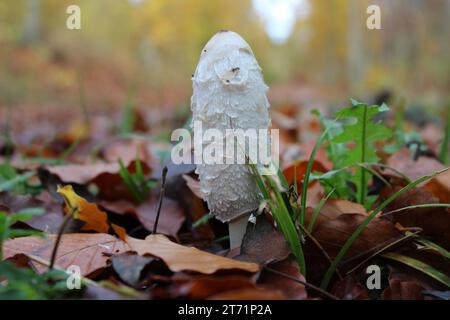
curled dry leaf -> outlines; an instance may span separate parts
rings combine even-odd
[[[300,161],[297,161],[288,165],[283,169],[283,173],[286,178],[286,180],[289,185],[293,185],[295,181],[297,184],[297,190],[302,190],[304,177],[307,168],[308,160],[304,160]],[[320,161],[314,160],[312,167],[311,172],[320,172],[324,173],[328,171],[324,165]],[[309,186],[313,185],[319,182],[316,181],[312,181]]]
[[[116,254],[130,250],[129,246],[124,242],[110,235],[97,233],[99,234],[63,234],[61,240],[56,257],[55,265],[60,268],[65,269],[72,265],[76,265],[80,267],[81,273],[84,276],[90,275],[99,270],[107,266],[109,258],[105,253],[109,254]],[[19,254],[24,254],[30,259],[30,263],[40,272],[44,271],[48,268],[48,264],[55,243],[56,235],[49,235],[48,238],[32,237],[24,237],[6,241],[3,245],[4,258],[7,259]]]
[[[73,211],[73,216],[75,219],[83,221],[85,223],[80,230],[92,231],[96,231],[102,233],[107,233],[109,229],[108,218],[106,213],[100,210],[96,204],[90,203],[86,200],[75,193],[71,185],[67,185],[62,187],[58,187],[57,192],[64,198],[65,204],[65,209],[66,214],[71,214]]]
[[[141,255],[150,254],[160,258],[165,262],[171,271],[176,272],[187,270],[207,274],[211,274],[219,270],[237,269],[253,273],[258,271],[259,267],[257,264],[239,261],[219,256],[206,252],[200,250],[196,248],[183,246],[173,242],[163,235],[156,234],[154,235],[149,235],[145,240],[141,240],[130,237],[127,237],[127,242],[131,249]]]

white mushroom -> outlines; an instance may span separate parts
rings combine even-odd
[[[266,95],[268,88],[264,82],[261,70],[248,43],[235,32],[227,31],[221,31],[212,37],[202,51],[198,65],[192,79],[193,83],[193,95],[191,99],[191,107],[193,114],[193,122],[200,121],[204,132],[208,129],[217,129],[225,135],[226,129],[268,129],[270,125],[269,104]],[[197,172],[200,178],[201,191],[208,204],[210,210],[219,220],[229,223],[231,248],[239,247],[242,241],[250,214],[257,210],[262,200],[250,167],[245,164],[203,164],[197,164]],[[203,141],[204,148],[211,142]]]

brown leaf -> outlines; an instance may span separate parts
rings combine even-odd
[[[382,298],[386,300],[424,300],[424,295],[423,297],[422,292],[425,288],[417,282],[410,279],[404,279],[400,276],[395,274],[391,274],[389,278],[389,287],[383,291]]]
[[[93,164],[56,166],[46,168],[50,173],[57,176],[63,183],[93,184],[97,186],[99,191],[97,195],[97,198],[105,200],[112,200],[125,199],[133,202],[135,199],[119,174],[120,168],[119,163],[102,163],[98,162]],[[125,163],[129,172],[132,174],[136,172],[136,165],[135,161],[130,161],[129,164]],[[141,161],[144,175],[148,175],[152,172],[150,168],[145,162]]]
[[[430,236],[433,241],[450,249],[450,212],[449,208],[441,207],[431,207],[429,208],[418,208],[397,212],[389,215],[395,223],[399,223],[404,227],[419,227],[423,229],[422,235]],[[421,204],[440,203],[438,199],[424,187],[417,187],[397,197],[385,210],[386,211],[399,209],[405,207]],[[394,186],[391,188],[385,187],[381,193],[381,198],[385,199],[400,189],[400,186]]]
[[[6,211],[10,214],[14,214],[24,209],[31,208],[41,208],[46,212],[42,215],[35,216],[32,218],[22,223],[34,229],[51,233],[56,233],[63,221],[63,217],[62,206],[58,202],[49,202],[54,199],[43,201],[44,198],[50,197],[46,192],[38,198],[28,195],[23,196],[6,192],[2,192],[0,195],[0,210]],[[65,231],[76,229],[74,224],[70,224]]]
[[[76,265],[80,267],[82,276],[86,276],[92,274],[102,268],[106,267],[109,259],[104,253],[113,254],[131,250],[127,244],[108,234],[66,234],[62,236],[58,250],[55,263],[60,268],[65,269],[72,265]],[[34,267],[40,272],[45,271],[49,266],[33,259],[35,257],[49,262],[56,237],[55,235],[49,235],[48,238],[32,237],[24,237],[6,241],[3,245],[4,258],[7,259],[19,254],[24,254],[30,258]]]
[[[334,295],[341,299],[346,300],[367,300],[370,298],[369,294],[368,289],[364,286],[352,276],[347,276],[342,280],[338,281],[333,287],[331,291]]]
[[[118,255],[113,255],[112,260],[112,266],[114,270],[123,281],[132,286],[136,287],[141,279],[142,272],[146,266],[155,261],[155,258],[150,257],[146,256],[141,256],[130,252],[126,252]]]
[[[160,218],[158,222],[158,232],[168,235],[176,236],[183,223],[185,219],[185,216],[183,212],[178,203],[166,197],[163,200],[161,209]],[[136,214],[139,220],[144,226],[148,230],[152,230],[157,216],[158,203],[156,198],[152,198],[135,208]]]
[[[426,182],[425,188],[428,190],[435,196],[439,199],[441,203],[450,203],[450,170],[445,171],[439,174],[428,182],[427,184]]]
[[[234,258],[242,261],[255,262],[255,263],[264,264],[271,262],[279,261],[285,259],[290,253],[289,249],[283,235],[262,215],[257,218],[256,224],[249,223],[247,226],[247,230],[242,243],[240,255]]]
[[[100,206],[108,211],[120,214],[130,214],[137,218],[147,230],[152,231],[156,218],[158,205],[156,196],[151,195],[145,202],[137,206],[132,202],[126,200],[112,201],[99,201]],[[178,232],[185,220],[185,216],[178,203],[166,197],[165,197],[162,204],[160,218],[158,224],[158,232],[167,235],[176,237]]]
[[[160,258],[166,263],[171,271],[176,272],[187,270],[194,271],[205,274],[211,274],[219,270],[237,269],[252,272],[256,272],[260,269],[257,264],[239,261],[215,255],[198,249],[193,247],[186,247],[173,242],[163,235],[157,234],[153,235],[149,235],[145,240],[141,240],[130,237],[127,237],[127,242],[132,250],[142,255],[146,254],[150,254]]]
[[[339,266],[341,271],[346,270],[354,266],[365,258],[371,253],[400,238],[402,234],[396,229],[393,223],[387,220],[379,218],[374,218],[366,227],[356,239],[343,258],[343,265]],[[358,226],[366,219],[366,216],[359,214],[343,214],[334,219],[324,221],[315,228],[313,235],[320,243],[329,256],[333,259]],[[328,267],[330,263],[311,241],[306,240],[305,251],[307,266],[309,270],[314,270],[314,273],[309,273],[309,281],[313,283],[318,283]]]
[[[173,279],[174,285],[173,283],[169,289],[169,294],[171,298],[205,299],[211,296],[225,292],[235,290],[247,288],[248,289],[255,289],[256,285],[252,282],[250,278],[242,276],[234,275],[208,276],[187,276],[182,274],[181,276],[174,275]]]
[[[407,176],[409,179],[414,180],[432,174],[441,170],[445,168],[440,162],[433,158],[427,157],[420,157],[415,161],[409,149],[403,147],[393,154],[387,161],[387,165],[397,170]],[[393,174],[391,170],[386,171],[388,175]]]
[[[286,277],[276,274],[266,270],[263,270],[257,283],[263,285],[268,288],[281,291],[288,299],[297,300],[302,300],[307,299],[307,292],[304,285]],[[275,263],[270,265],[270,268],[274,269],[287,275],[297,279],[301,281],[305,281],[305,279],[301,273],[298,264],[291,257],[286,259]]]

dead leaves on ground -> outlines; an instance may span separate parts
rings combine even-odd
[[[237,269],[253,273],[259,271],[259,266],[254,263],[243,262],[223,257],[202,251],[194,247],[188,247],[177,244],[171,241],[166,236],[155,234],[157,235],[149,235],[145,240],[141,240],[128,237],[127,242],[132,250],[135,251],[141,255],[150,254],[160,258],[165,262],[171,271],[176,272],[188,270],[206,274],[211,274],[221,270]]]
[[[55,265],[66,270],[70,265],[76,265],[80,267],[81,273],[84,276],[90,275],[99,270],[106,267],[109,259],[110,255],[124,252],[129,250],[128,245],[115,237],[107,234],[96,233],[94,234],[66,234],[62,236],[58,251],[56,256]],[[28,257],[32,267],[41,272],[47,269],[55,243],[56,235],[50,235],[46,238],[36,237],[24,237],[6,241],[3,246],[4,258],[7,259],[22,254]]]

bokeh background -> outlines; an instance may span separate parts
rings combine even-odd
[[[264,77],[271,88],[270,98],[273,105],[291,103],[300,105],[329,104],[341,106],[351,97],[364,99],[388,92],[400,99],[436,115],[447,106],[450,83],[450,0],[182,0],[0,0],[0,107],[73,108],[81,104],[88,110],[104,110],[119,109],[131,101],[135,105],[148,111],[150,115],[188,113],[191,90],[190,78],[196,66],[201,49],[210,37],[220,29],[228,29],[238,32],[250,43],[264,72]],[[366,25],[366,7],[371,4],[380,5],[382,12],[382,30],[367,30]],[[71,4],[80,5],[82,12],[82,30],[68,30],[66,26],[66,8]]]

